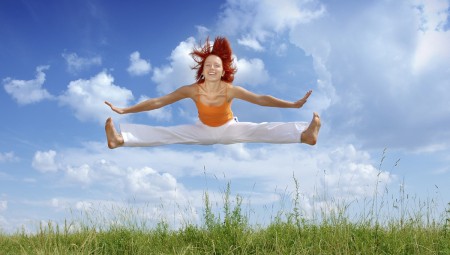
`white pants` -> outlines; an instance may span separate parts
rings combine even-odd
[[[218,144],[247,143],[300,143],[301,134],[307,127],[309,123],[303,122],[266,122],[262,123],[240,122],[235,118],[220,127],[211,127],[204,124],[199,121],[195,124],[191,125],[182,125],[166,127],[134,124],[121,124],[120,127],[122,136],[124,140],[124,146],[155,146],[171,144],[199,144],[203,145]]]

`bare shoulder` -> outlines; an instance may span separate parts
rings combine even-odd
[[[238,86],[236,86],[231,83],[225,83],[227,88],[227,96],[229,100],[231,100],[236,97],[236,90]]]
[[[181,86],[179,89],[185,91],[191,91],[196,89],[197,85],[197,83],[193,83],[193,84]]]
[[[191,98],[195,97],[195,95],[197,91],[197,83],[194,83],[189,85],[185,85],[183,86],[178,88],[174,93],[177,93],[187,98],[187,97]]]
[[[229,85],[228,89],[230,94],[229,95],[233,98],[238,98],[242,99],[242,97],[246,95],[249,91],[242,87],[237,85],[229,84]]]

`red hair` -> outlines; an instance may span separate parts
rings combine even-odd
[[[234,59],[232,56],[232,50],[229,41],[224,37],[217,37],[215,38],[213,46],[211,47],[208,36],[204,45],[198,48],[194,48],[190,54],[196,63],[196,65],[191,69],[197,70],[196,74],[196,78],[197,82],[202,82],[205,80],[202,76],[203,69],[205,60],[208,56],[213,55],[218,56],[222,60],[222,64],[224,72],[224,74],[221,80],[229,83],[233,82],[235,74],[237,70],[233,63]]]

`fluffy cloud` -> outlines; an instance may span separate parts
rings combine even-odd
[[[450,125],[450,97],[443,85],[450,82],[448,71],[450,57],[448,47],[450,40],[449,32],[438,28],[447,17],[448,4],[432,11],[428,7],[442,1],[425,1],[418,7],[414,7],[407,2],[397,1],[395,2],[380,2],[357,11],[350,17],[342,17],[341,6],[331,4],[327,7],[334,17],[325,17],[310,24],[300,24],[292,29],[290,33],[291,42],[301,48],[313,57],[316,71],[324,85],[322,91],[335,104],[329,108],[329,119],[336,128],[345,132],[349,130],[368,146],[383,147],[400,147],[413,149],[438,143],[450,134],[442,127]],[[430,136],[416,136],[424,130],[430,132]],[[439,120],[440,125],[428,125],[435,120]]]
[[[196,27],[198,36],[200,38],[204,38],[208,37],[210,33],[210,29],[206,27],[197,25]]]
[[[179,180],[187,176],[194,176],[199,179],[208,176],[224,176],[238,186],[241,180],[252,180],[258,185],[254,188],[254,192],[271,195],[277,187],[288,187],[293,188],[293,173],[300,181],[302,192],[312,198],[318,190],[322,191],[327,190],[335,196],[348,199],[358,197],[371,196],[377,184],[382,185],[387,185],[393,181],[395,177],[386,171],[378,169],[372,165],[372,160],[367,152],[357,150],[353,145],[311,150],[294,145],[270,145],[253,147],[242,144],[212,146],[209,151],[192,148],[188,150],[177,150],[169,148],[124,148],[112,151],[106,149],[103,143],[90,143],[84,148],[66,150],[59,152],[58,162],[52,161],[52,165],[60,165],[62,169],[66,169],[66,179],[78,183],[82,183],[91,190],[96,190],[100,192],[114,192],[116,197],[122,197],[126,199],[130,196],[139,199],[145,198],[150,202],[158,202],[161,197],[168,201],[175,200],[185,200],[202,194],[192,187],[185,187]]]
[[[79,120],[84,121],[90,120],[97,121],[103,124],[107,117],[111,115],[111,110],[104,103],[104,101],[108,101],[118,106],[124,107],[128,105],[131,100],[133,100],[133,96],[131,91],[125,88],[120,87],[114,84],[114,78],[104,70],[88,80],[81,79],[70,82],[67,89],[64,94],[59,97],[59,100],[61,104],[69,106],[75,111],[75,115]]]
[[[450,2],[443,0],[435,0],[431,1],[415,0],[417,15],[419,19],[419,27],[421,31],[418,35],[417,42],[417,47],[412,62],[413,73],[418,75],[438,69],[444,72],[448,72],[448,59],[450,59],[450,50],[447,45],[450,41],[450,31],[445,26],[449,24],[449,15],[448,11],[450,7]]]
[[[163,173],[161,174],[149,167],[145,167],[141,169],[129,169],[126,177],[127,183],[128,188],[134,196],[140,199],[151,200],[157,200],[163,198],[166,200],[174,200],[178,198],[177,195],[180,196],[180,190],[182,187],[172,175],[168,173]]]
[[[47,66],[38,66],[36,69],[36,78],[31,80],[16,80],[9,77],[3,80],[4,87],[5,91],[13,97],[20,105],[24,105],[39,102],[46,99],[52,99],[53,97],[47,90],[42,87],[45,81],[45,75],[44,71],[50,68]]]
[[[162,199],[166,201],[179,200],[183,201],[188,197],[188,193],[172,174],[168,173],[161,173],[143,164],[131,164],[127,159],[120,163],[115,162],[115,157],[105,151],[103,145],[96,144],[94,147],[89,149],[90,153],[86,150],[70,150],[58,152],[51,150],[47,152],[37,151],[33,160],[33,167],[42,172],[55,172],[60,169],[63,175],[54,175],[55,178],[62,177],[61,181],[70,184],[82,184],[84,188],[88,188],[91,190],[109,190],[108,193],[112,192],[117,196],[127,199],[132,198],[142,200],[155,202],[156,203]],[[61,157],[55,157],[60,153]],[[142,153],[137,153],[142,156]]]
[[[327,15],[327,7],[319,1],[315,0],[311,1],[295,1],[291,0],[273,1],[243,1],[239,0],[237,1],[227,1],[224,10],[220,16],[217,29],[220,32],[230,35],[240,36],[237,43],[261,52],[265,47],[266,43],[270,45],[278,55],[286,55],[286,46],[283,42],[275,41],[286,32],[288,34],[298,26],[311,23]],[[318,78],[318,89],[315,89],[314,98],[308,105],[309,108],[321,113],[330,107],[337,98],[334,87],[332,83],[332,77],[326,67],[327,55],[329,51],[326,44],[322,46],[313,59]],[[319,28],[317,33],[324,33]],[[257,78],[257,75],[252,75],[251,78]],[[243,65],[245,71],[246,64],[244,61]],[[239,76],[243,75],[240,68]],[[316,41],[315,44],[320,44],[320,41]]]
[[[450,41],[450,31],[435,31],[433,30],[422,33],[418,35],[418,42],[416,51],[413,57],[412,64],[413,74],[420,75],[433,70],[440,69],[444,72],[449,70],[445,69],[448,59],[450,59],[450,49],[448,48],[448,44]],[[434,47],[429,47],[432,45]]]
[[[14,152],[10,152],[2,153],[0,151],[0,163],[3,162],[11,162],[18,161],[19,159],[19,158],[15,156]]]
[[[265,70],[264,63],[261,59],[249,59],[251,60],[244,59],[240,59],[234,58],[237,59],[236,64],[238,71],[239,75],[236,75],[236,78],[234,82],[236,84],[253,86],[260,85],[265,83],[269,80],[269,76],[267,71]]]
[[[413,0],[412,2],[415,6],[419,12],[422,17],[421,20],[421,28],[426,31],[431,31],[435,30],[440,31],[445,30],[445,26],[448,22],[448,11],[450,4],[447,0]]]
[[[1,214],[0,217],[0,226],[3,226],[0,229],[0,230],[5,231],[5,227],[7,228],[9,224],[9,223]],[[8,209],[8,202],[5,200],[0,200],[0,214]]]
[[[238,43],[242,45],[250,48],[256,51],[263,51],[264,49],[264,48],[256,39],[248,37],[245,37],[241,39],[238,39]]]
[[[8,204],[6,200],[0,200],[0,212],[2,212],[6,210],[7,210],[8,206]]]
[[[100,66],[102,63],[102,58],[98,56],[90,58],[79,57],[76,53],[63,53],[62,56],[66,61],[67,65],[67,68],[70,73],[74,73],[74,74],[82,70],[88,69],[92,66]]]
[[[127,70],[130,75],[137,76],[148,74],[151,70],[151,66],[149,62],[145,60],[140,58],[140,54],[137,50],[130,55],[130,65]]]
[[[90,183],[92,179],[91,172],[92,171],[90,166],[86,164],[84,164],[78,167],[68,166],[66,170],[67,177],[78,182],[86,184]]]
[[[146,113],[149,117],[158,121],[168,121],[172,120],[172,108],[170,105],[161,108],[150,111],[147,111]],[[149,99],[149,98],[145,96],[141,96],[139,100],[139,102],[145,101],[145,100]]]
[[[354,198],[369,197],[373,195],[377,187],[377,183],[381,184],[379,189],[391,183],[396,177],[389,172],[378,169],[370,163],[371,159],[368,153],[363,151],[359,151],[352,145],[347,145],[347,146],[335,148],[325,155],[322,155],[320,164],[325,163],[321,167],[324,171],[324,175],[322,180],[319,185],[319,189],[327,192],[336,199],[343,199],[350,200]]]
[[[173,147],[141,148],[123,148],[115,150],[108,150],[103,143],[91,142],[80,148],[67,148],[57,152],[50,151],[35,153],[42,169],[59,169],[59,174],[47,175],[46,178],[55,178],[54,183],[60,184],[53,188],[62,194],[74,187],[81,193],[75,198],[59,197],[28,205],[50,207],[58,213],[70,208],[85,211],[103,213],[105,208],[120,208],[113,210],[112,217],[122,210],[138,210],[144,204],[148,207],[141,211],[150,215],[138,215],[148,219],[170,218],[175,226],[188,220],[198,220],[198,212],[204,207],[203,196],[206,189],[214,206],[221,207],[225,182],[231,182],[233,194],[238,193],[250,202],[258,219],[259,213],[266,214],[266,210],[258,211],[258,208],[280,205],[283,194],[288,196],[287,204],[295,193],[295,186],[293,176],[298,180],[301,194],[300,202],[302,207],[309,215],[330,210],[340,201],[351,201],[373,196],[375,189],[389,184],[395,180],[395,176],[386,171],[378,169],[372,164],[373,160],[367,152],[359,150],[350,145],[333,148],[317,147],[304,147],[300,145],[271,145],[255,146],[243,144],[210,146],[207,151],[197,146],[184,149]],[[130,205],[113,201],[131,201]],[[96,194],[96,200],[90,200],[91,194]],[[193,185],[192,179],[201,180]],[[79,189],[80,183],[84,189]],[[165,209],[159,210],[162,205]]]
[[[252,45],[256,45],[255,40],[264,42],[269,37],[282,32],[298,24],[307,23],[322,16],[325,12],[325,6],[318,1],[314,0],[313,1],[307,0],[300,1],[292,0],[282,0],[278,1],[264,0],[260,1],[256,0],[246,1],[248,0],[239,0],[235,1],[227,1],[218,23],[217,28],[220,32],[231,35],[244,34],[245,36],[240,42],[249,42],[248,37],[252,38]]]
[[[180,86],[191,83],[189,81],[194,82],[193,77],[194,79],[195,74],[191,68],[195,63],[190,55],[190,53],[195,45],[195,40],[191,37],[179,44],[172,52],[169,58],[170,62],[169,66],[159,67],[155,68],[152,80],[158,84],[158,91],[164,94],[171,92]],[[238,60],[235,55],[235,59],[239,74],[236,78],[236,83],[252,85],[259,85],[268,81],[268,74],[264,67],[264,62],[260,59],[255,58],[248,60],[243,58]]]
[[[194,82],[195,72],[191,69],[195,64],[191,56],[189,55],[196,43],[194,38],[191,37],[186,40],[180,43],[172,52],[169,58],[170,64],[166,66],[160,67],[155,67],[153,74],[152,79],[157,85],[158,91],[162,94],[166,94],[171,92],[183,85],[187,85]]]
[[[47,151],[37,151],[34,156],[32,163],[33,168],[41,172],[55,172],[58,170],[58,166],[56,162],[55,161],[55,157],[57,154],[55,151],[51,150]]]
[[[280,36],[288,34],[290,43],[301,49],[312,58],[317,84],[312,101],[308,103],[308,107],[324,114],[329,125],[334,127],[334,135],[355,137],[365,145],[375,148],[409,148],[413,150],[438,143],[443,140],[450,141],[449,134],[445,127],[450,126],[450,93],[448,93],[450,57],[450,32],[448,28],[448,1],[438,0],[428,1],[418,0],[410,2],[402,1],[379,2],[368,5],[350,3],[342,4],[331,2],[322,3],[318,1],[293,1],[288,0],[275,3],[268,1],[228,1],[220,17],[217,29],[231,35],[241,36],[238,42],[249,47],[251,40],[256,40],[263,47],[278,40]],[[416,136],[425,129],[430,135]],[[430,125],[438,119],[439,125]],[[348,16],[349,8],[354,15]]]
[[[97,121],[103,124],[106,118],[111,115],[111,110],[103,102],[108,101],[116,105],[124,107],[128,105],[133,100],[133,96],[131,91],[125,88],[120,87],[114,84],[114,78],[104,70],[88,80],[80,79],[70,82],[65,92],[57,98],[60,104],[69,106],[75,111],[75,115],[79,120],[84,121],[92,120]],[[43,71],[49,68],[48,66],[40,66],[36,68],[37,73],[36,78],[32,80],[14,80],[10,78],[4,79],[4,88],[12,97],[16,99],[18,103],[23,105],[38,102],[47,99],[51,99],[56,98],[41,87],[45,81],[45,74]],[[116,116],[119,119],[123,116]]]

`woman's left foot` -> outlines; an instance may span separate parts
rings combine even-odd
[[[321,125],[321,123],[319,115],[315,112],[313,114],[313,118],[310,124],[306,130],[302,132],[301,137],[301,143],[303,143],[311,145],[315,145],[317,142],[319,132]]]
[[[120,134],[119,135],[115,129],[112,119],[113,118],[108,118],[105,124],[105,130],[107,138],[108,147],[111,149],[113,149],[122,146],[124,142],[123,138]]]

